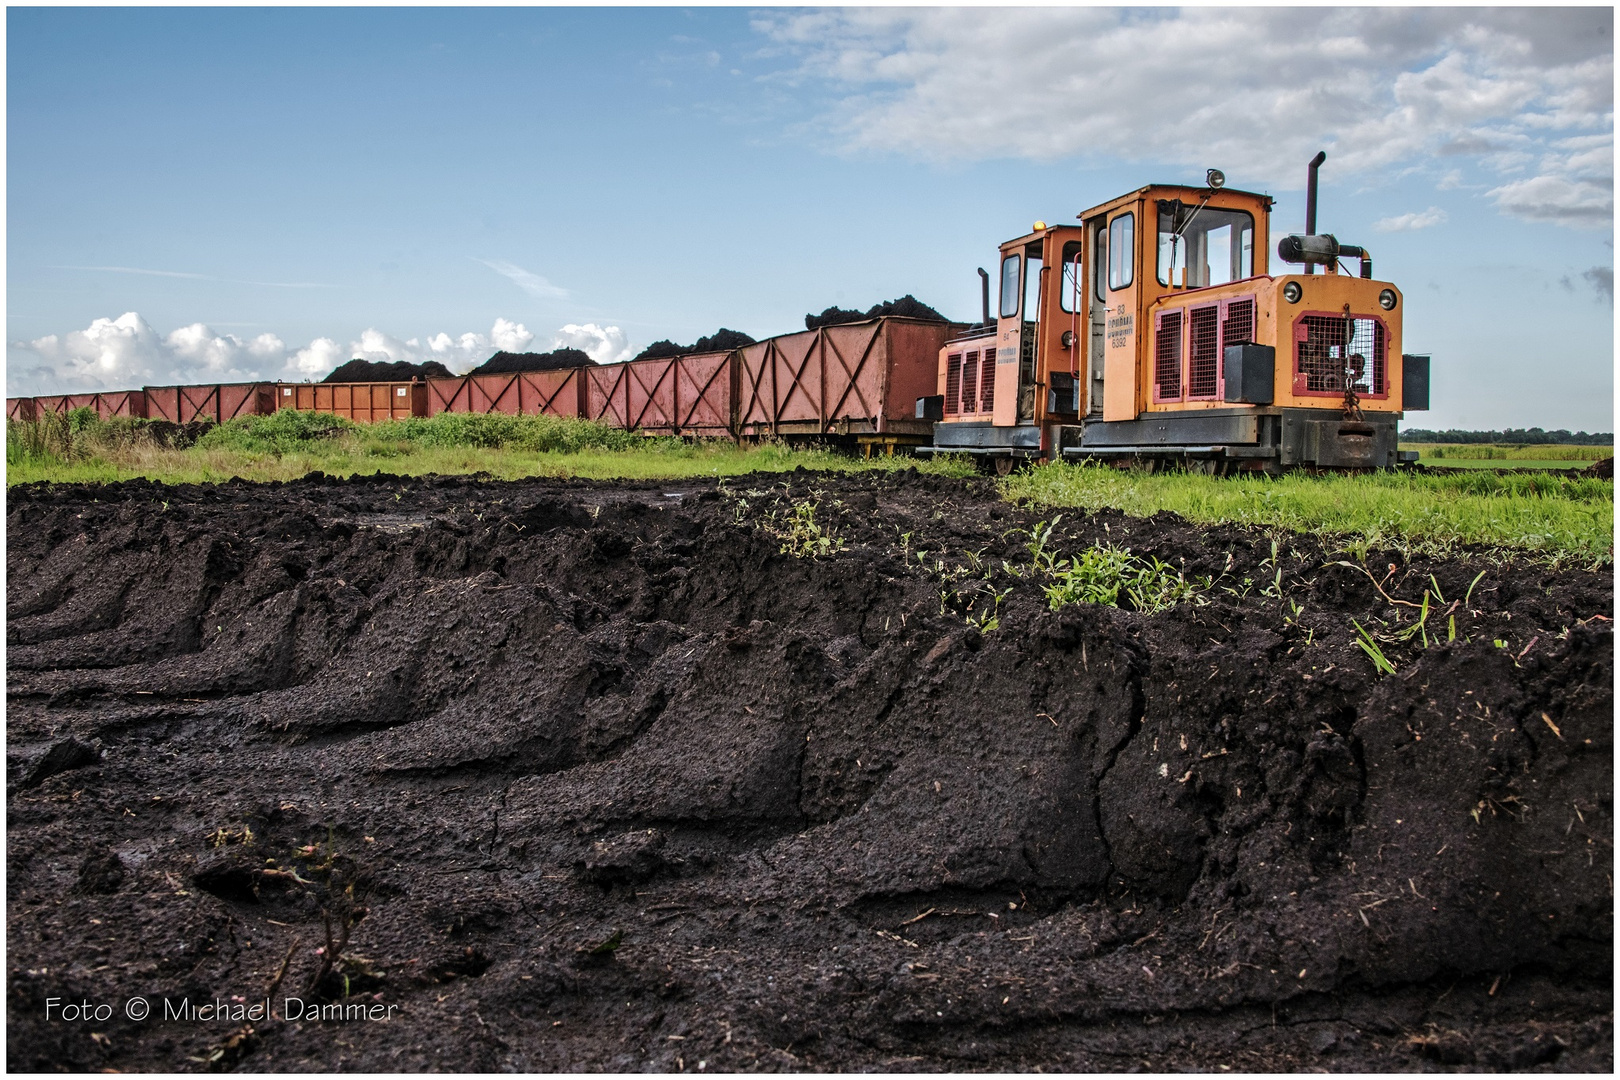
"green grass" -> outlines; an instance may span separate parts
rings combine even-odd
[[[446,415],[362,426],[325,414],[289,411],[217,425],[184,450],[165,447],[153,437],[165,428],[139,420],[100,422],[87,410],[7,427],[7,484],[35,481],[103,483],[142,477],[173,483],[291,480],[316,470],[338,477],[386,472],[401,475],[484,473],[503,480],[530,477],[671,479],[811,469],[849,472],[915,466],[926,473],[973,476],[973,463],[959,458],[875,457],[869,461],[823,450],[794,450],[777,444],[743,448],[722,440],[690,442],[672,438],[649,438],[587,421],[541,417]],[[1230,522],[1317,534],[1362,555],[1372,546],[1399,545],[1445,551],[1464,543],[1607,564],[1613,557],[1613,488],[1609,480],[1464,468],[1444,473],[1215,478],[1199,474],[1148,474],[1094,465],[1056,464],[1029,469],[1002,482],[1006,497],[1048,506],[1111,507],[1143,517],[1166,509],[1198,523]],[[1536,460],[1456,458],[1451,463]]]
[[[1200,474],[1124,472],[1107,466],[1054,464],[1032,468],[1002,481],[1007,497],[1049,507],[1116,508],[1141,517],[1168,510],[1198,523],[1229,522],[1318,534],[1361,555],[1374,546],[1401,545],[1440,552],[1466,543],[1593,562],[1613,561],[1613,487],[1610,481],[1526,473],[1498,473],[1468,470],[1444,474],[1384,473],[1352,475],[1214,478]]]
[[[1420,462],[1429,468],[1450,469],[1500,470],[1507,469],[1556,469],[1584,468],[1591,463],[1591,459],[1579,460],[1547,459],[1424,459]]]
[[[973,464],[959,459],[925,462],[903,457],[875,457],[869,461],[822,450],[795,450],[775,444],[743,448],[724,440],[687,441],[674,438],[650,438],[592,422],[560,418],[443,414],[437,417],[359,425],[328,414],[289,410],[263,417],[244,418],[208,429],[192,447],[171,450],[142,435],[154,429],[143,421],[101,422],[80,417],[76,427],[60,416],[33,423],[7,422],[7,484],[32,482],[105,483],[143,477],[170,483],[217,482],[237,477],[257,481],[287,481],[317,470],[339,477],[385,472],[402,475],[486,473],[497,478],[552,477],[665,479],[813,469],[848,471],[916,466],[923,471],[943,475],[972,476]]]

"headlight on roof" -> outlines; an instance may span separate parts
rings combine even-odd
[[[1386,311],[1393,310],[1397,304],[1397,296],[1393,289],[1384,289],[1379,293],[1378,301],[1381,307]]]
[[[1299,303],[1302,298],[1303,292],[1302,287],[1298,281],[1288,281],[1283,287],[1282,293],[1287,302],[1292,303]]]

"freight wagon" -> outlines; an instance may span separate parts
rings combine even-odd
[[[22,420],[34,420],[40,416],[56,413],[64,414],[78,408],[85,407],[93,409],[99,418],[105,420],[117,417],[146,417],[146,404],[144,391],[134,390],[7,399],[7,418]]]
[[[471,374],[449,379],[429,379],[426,383],[428,415],[436,415],[446,412],[516,415],[546,415],[577,418],[583,414],[583,369],[568,368],[543,371],[475,375]]]
[[[276,383],[261,382],[255,383],[215,384],[183,386],[145,387],[146,418],[181,424],[210,421],[218,424],[239,417],[272,414],[276,409]]]
[[[423,382],[414,380],[409,382],[333,383],[279,384],[275,397],[277,410],[292,409],[329,413],[363,423],[428,415],[428,389]]]

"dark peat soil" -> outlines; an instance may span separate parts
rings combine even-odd
[[[1199,598],[1157,615],[1083,603],[1050,612],[1026,545],[1041,514],[1001,502],[988,481],[798,473],[715,485],[314,477],[282,485],[21,487],[7,493],[8,1067],[14,1070],[1509,1070],[1612,1070],[1613,574],[1473,555],[1443,560],[1373,551],[1361,569],[1311,538],[1067,511],[1046,544],[1060,556],[1108,542],[1215,581]],[[371,1011],[366,1020],[288,1018],[286,1001]],[[1380,633],[1395,674],[1378,674],[1351,621]],[[845,544],[813,559],[782,552],[820,536]],[[1425,586],[1444,598],[1408,641]],[[88,1002],[111,1019],[63,1020],[62,1005]],[[219,1001],[226,1016],[165,1019]],[[269,996],[274,1016],[248,1020],[246,1007]],[[144,1021],[125,1015],[137,995],[153,1005]]]

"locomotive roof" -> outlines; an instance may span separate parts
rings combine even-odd
[[[1135,199],[1151,191],[1158,191],[1166,193],[1179,192],[1190,194],[1200,201],[1212,190],[1206,186],[1179,184],[1149,184],[1096,205],[1076,216],[1083,220],[1088,219],[1098,213]],[[1224,187],[1214,190],[1217,197],[1221,195],[1236,195],[1260,201],[1268,210],[1275,200],[1267,194]]]

